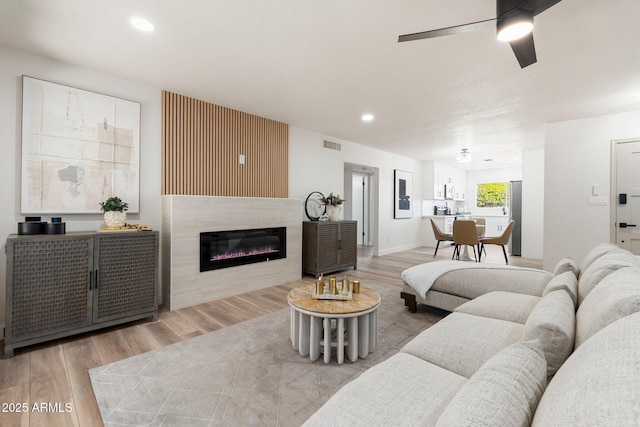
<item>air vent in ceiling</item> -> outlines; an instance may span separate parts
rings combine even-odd
[[[341,145],[338,143],[333,142],[325,140],[324,141],[324,147],[330,149],[338,151],[341,151]]]

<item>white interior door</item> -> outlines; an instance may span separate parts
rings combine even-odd
[[[630,251],[636,255],[640,255],[640,140],[636,141],[622,142],[616,143],[616,243],[621,247]]]

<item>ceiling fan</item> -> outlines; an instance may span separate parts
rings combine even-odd
[[[402,42],[423,39],[439,37],[457,33],[489,28],[496,25],[498,40],[509,42],[522,69],[537,61],[532,31],[534,17],[562,0],[496,0],[497,18],[444,28],[399,36],[398,42]]]

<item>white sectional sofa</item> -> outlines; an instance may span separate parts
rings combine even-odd
[[[640,426],[640,261],[629,252],[610,244],[603,244],[591,250],[580,266],[568,259],[563,260],[538,292],[514,293],[510,272],[490,287],[495,289],[468,299],[466,303],[456,306],[455,311],[413,339],[398,353],[368,370],[337,392],[306,422],[306,426],[519,426]],[[456,283],[454,289],[464,289],[464,283]]]

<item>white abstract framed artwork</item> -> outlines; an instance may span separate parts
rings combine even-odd
[[[23,76],[22,139],[21,212],[25,214],[56,213],[100,213],[100,202],[116,195],[129,204],[129,213],[139,213],[140,117],[140,104],[136,102]]]
[[[394,218],[399,219],[412,218],[412,174],[413,173],[399,170],[394,170]]]

